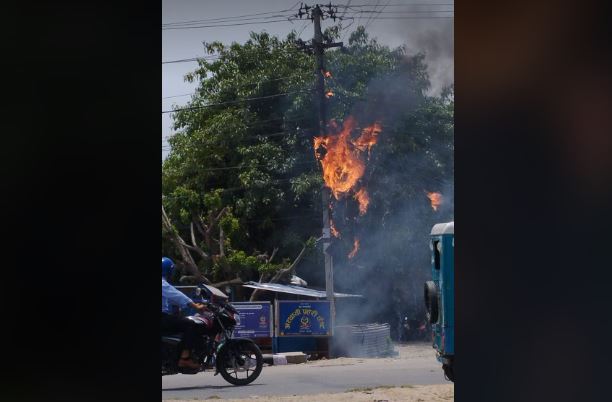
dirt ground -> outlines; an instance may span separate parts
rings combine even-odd
[[[311,395],[293,396],[265,396],[240,399],[224,399],[214,396],[209,397],[205,400],[221,400],[231,402],[245,402],[249,401],[268,402],[285,402],[289,401],[302,402],[356,402],[360,401],[375,402],[423,402],[454,401],[454,388],[453,384],[441,384],[439,385],[420,385],[397,387],[387,387],[367,388],[357,389],[342,393],[331,393]],[[188,402],[176,400],[166,402]]]

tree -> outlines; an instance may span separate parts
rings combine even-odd
[[[170,139],[171,150],[162,167],[162,250],[180,260],[186,273],[196,273],[213,282],[233,280],[281,280],[297,272],[311,284],[323,285],[322,253],[311,253],[321,229],[321,171],[315,160],[312,139],[319,134],[314,107],[314,59],[295,47],[295,31],[282,40],[264,32],[252,34],[245,44],[204,43],[207,53],[220,55],[216,61],[199,60],[198,68],[185,78],[199,85],[188,107],[176,109],[173,117],[177,134]],[[406,267],[406,259],[415,266],[427,260],[427,237],[431,223],[442,218],[441,213],[452,216],[452,210],[432,211],[425,191],[442,191],[447,182],[452,183],[453,165],[453,111],[452,88],[439,97],[425,96],[429,84],[423,54],[409,55],[404,47],[392,49],[369,37],[362,26],[351,35],[345,49],[327,51],[327,64],[332,76],[327,81],[334,95],[329,102],[329,116],[341,122],[351,113],[363,124],[379,118],[383,120],[383,134],[372,152],[363,180],[372,196],[370,210],[364,217],[351,218],[344,228],[362,237],[364,253],[352,261],[347,260],[345,251],[353,245],[350,236],[340,239],[335,250],[341,288],[360,291],[358,281],[381,273],[387,284],[415,269]],[[338,39],[338,29],[331,28],[324,33],[332,40]],[[407,229],[401,225],[414,215],[421,217]],[[413,253],[406,252],[406,242],[414,245]]]

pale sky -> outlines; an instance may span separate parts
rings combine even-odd
[[[355,19],[346,36],[359,25],[367,25],[367,30],[371,37],[376,37],[380,43],[393,47],[407,45],[409,53],[426,52],[434,92],[453,82],[454,38],[453,30],[454,22],[453,18],[421,18],[429,16],[444,17],[453,16],[453,1],[401,0],[341,0],[333,5],[350,5]],[[247,40],[250,32],[264,30],[272,34],[284,37],[294,28],[304,41],[313,37],[313,27],[310,20],[304,20],[261,23],[256,18],[267,17],[266,21],[276,21],[293,12],[284,12],[243,17],[239,20],[201,22],[198,26],[244,23],[250,24],[219,27],[209,27],[190,29],[162,30],[162,61],[188,59],[204,55],[203,42],[220,41],[224,43],[238,42],[243,43]],[[292,9],[297,12],[300,2],[289,0],[162,0],[162,24],[188,21],[217,19]],[[162,110],[170,110],[174,104],[183,105],[189,101],[190,96],[178,96],[192,93],[197,85],[186,83],[183,78],[185,74],[196,69],[196,62],[162,64]],[[162,114],[162,160],[167,155],[169,146],[165,138],[172,135],[171,113]],[[379,19],[368,20],[371,13],[360,15],[353,13],[358,10],[370,10],[378,12]],[[332,20],[323,20],[322,29],[334,24]],[[451,12],[432,13],[431,10],[446,10]],[[389,19],[398,16],[408,17],[404,19]],[[342,14],[345,9],[339,7],[338,14]],[[352,21],[343,21],[347,25]],[[275,19],[274,15],[282,16]],[[310,5],[315,3],[303,2]]]

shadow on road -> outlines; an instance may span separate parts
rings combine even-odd
[[[219,390],[229,388],[233,388],[238,387],[234,385],[228,384],[229,385],[215,386],[212,385],[180,387],[170,388],[162,388],[162,391],[178,391],[201,390]],[[265,385],[267,384],[251,384],[242,386],[240,387],[248,387]]]

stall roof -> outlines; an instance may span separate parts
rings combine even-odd
[[[268,283],[248,282],[242,285],[245,287],[281,293],[285,293],[318,298],[325,298],[327,292],[293,285],[285,285],[273,283]],[[358,295],[339,293],[334,293],[335,298],[358,297],[363,297],[362,295]]]

